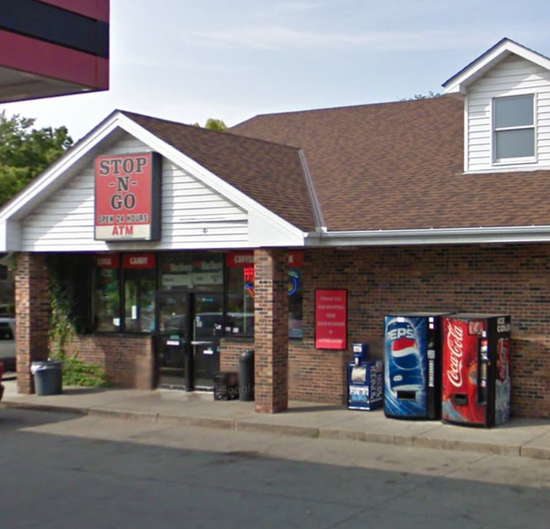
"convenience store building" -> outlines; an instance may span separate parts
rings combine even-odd
[[[346,392],[345,369],[353,342],[370,342],[376,348],[382,339],[384,314],[397,311],[449,310],[511,314],[513,325],[512,382],[514,415],[550,417],[550,205],[546,198],[550,158],[550,60],[505,38],[444,84],[448,96],[433,99],[258,116],[223,133],[116,110],[0,212],[0,251],[17,251],[17,302],[18,380],[20,392],[32,392],[30,361],[48,356],[49,288],[56,283],[68,293],[78,333],[68,346],[79,358],[102,365],[115,386],[153,388],[162,385],[199,389],[211,386],[214,372],[236,368],[241,351],[255,349],[256,409],[261,412],[284,411],[289,399],[343,404]]]

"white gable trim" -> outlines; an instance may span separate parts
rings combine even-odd
[[[56,162],[47,169],[32,183],[24,189],[9,202],[0,212],[0,223],[9,220],[18,220],[24,216],[40,202],[41,202],[40,195],[50,188],[54,183],[58,182],[61,177],[69,172],[72,166],[80,160],[87,154],[99,143],[113,133],[117,127],[111,116],[107,118],[68,151]]]
[[[478,79],[503,60],[512,54],[514,54],[550,71],[550,59],[509,39],[503,39],[502,41],[487,51],[469,65],[463,70],[452,77],[443,84],[445,94],[459,94],[466,95],[468,92],[468,86]]]
[[[123,130],[189,173],[248,213],[255,228],[251,232],[249,243],[250,247],[273,246],[303,246],[305,233],[235,188],[187,156],[145,129],[120,112],[114,112],[94,129],[9,203],[5,207],[0,213],[0,251],[19,251],[21,247],[20,221],[47,198],[51,192],[61,186],[74,175],[74,166],[87,157],[95,156],[94,149],[117,130]]]

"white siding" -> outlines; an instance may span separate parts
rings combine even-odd
[[[48,198],[22,221],[22,251],[75,251],[117,249],[179,249],[245,247],[248,243],[248,217],[247,213],[166,159],[163,160],[162,213],[162,240],[155,243],[144,242],[106,243],[94,240],[94,163],[89,164],[66,185]],[[144,144],[127,134],[121,140],[101,154],[109,155],[145,152],[152,150]]]
[[[537,127],[537,163],[531,164],[505,165],[506,168],[530,169],[550,166],[550,71],[517,56],[512,55],[470,86],[466,104],[468,114],[466,136],[467,153],[466,158],[468,172],[485,171],[492,169],[498,171],[503,165],[492,166],[492,99],[496,97],[519,95],[531,93],[535,94],[536,106],[535,126]]]

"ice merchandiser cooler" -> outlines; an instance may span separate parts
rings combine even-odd
[[[510,373],[511,316],[479,314],[455,314],[444,319],[443,326],[442,422],[462,425],[488,427],[505,423],[509,420],[511,388]]]
[[[348,364],[347,370],[348,386],[348,408],[354,410],[360,410],[371,411],[382,408],[383,402],[384,389],[383,384],[383,363],[379,361],[374,362],[364,361],[358,364],[354,362]]]
[[[414,313],[389,315],[385,317],[385,338],[384,355],[385,373],[384,412],[387,417],[410,420],[415,419],[441,419],[441,331],[442,317],[450,312],[440,313]]]

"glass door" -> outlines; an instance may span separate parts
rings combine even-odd
[[[197,389],[213,389],[213,378],[220,368],[219,342],[223,329],[223,294],[193,294],[193,336],[191,344],[193,349],[194,384]]]
[[[159,376],[159,386],[184,388],[189,391],[193,390],[193,371],[191,349],[191,327],[190,323],[191,309],[191,295],[185,292],[161,292],[158,297],[158,327],[157,344]]]

